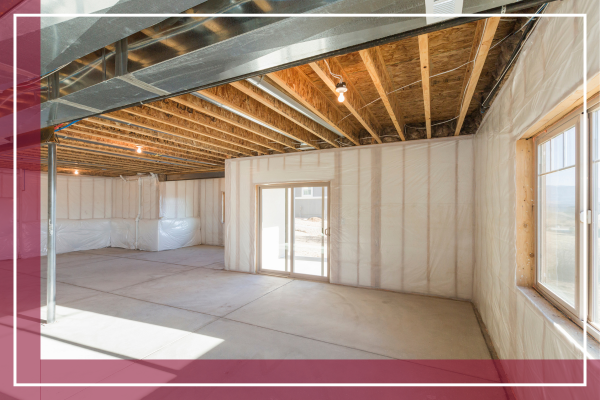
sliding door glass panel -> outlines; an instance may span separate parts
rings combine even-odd
[[[289,250],[289,234],[288,203],[287,198],[289,191],[287,188],[269,188],[261,190],[261,263],[261,269],[266,270],[285,272],[289,271],[289,258],[288,254]]]
[[[318,276],[326,276],[324,273],[324,244],[323,211],[323,187],[296,187],[292,189],[294,193],[293,216],[294,214],[293,229],[293,272],[297,274],[302,274]]]
[[[590,296],[591,302],[591,321],[596,327],[600,328],[600,169],[600,140],[599,135],[600,111],[596,111],[591,114],[590,123],[592,142],[592,181],[591,185],[592,199],[592,210],[593,214],[592,223],[592,232],[591,236],[593,257],[591,279],[591,292]]]
[[[539,281],[551,291],[571,306],[575,307],[576,257],[576,231],[577,223],[576,206],[575,129],[574,127],[540,145],[538,149],[538,194],[540,247]]]

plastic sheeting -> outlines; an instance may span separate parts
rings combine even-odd
[[[158,250],[164,250],[173,249],[201,244],[200,225],[200,218],[194,217],[189,218],[171,219],[162,219],[158,220]]]
[[[202,226],[207,226],[206,244],[222,244],[222,225],[220,221],[220,207],[217,203],[218,191],[223,185],[224,179],[165,182],[159,183],[156,177],[148,176],[120,178],[112,178],[65,175],[57,175],[57,253],[100,248],[109,246],[136,249],[136,223],[139,223],[137,246],[139,250],[156,251],[203,244]],[[20,257],[32,257],[40,244],[42,255],[46,254],[47,228],[47,174],[28,170],[24,177],[20,170],[18,182],[21,196],[34,195],[33,190],[40,190],[40,211],[29,209],[18,210],[23,233],[18,248]],[[0,206],[12,208],[12,170],[0,170]],[[0,241],[7,243],[5,254],[0,254],[0,259],[12,258],[12,223],[6,223],[0,230]],[[30,243],[31,238],[37,238],[41,228],[41,243]]]
[[[301,154],[290,154],[227,160],[225,190],[229,193],[226,204],[225,261],[227,269],[255,273],[256,243],[256,184],[268,183],[325,181],[330,183],[330,226],[331,282],[350,285],[467,299],[472,296],[474,206],[473,201],[473,141],[471,136],[457,137],[327,150]]]
[[[574,17],[543,18],[525,46],[508,79],[484,118],[475,138],[476,204],[476,260],[474,300],[488,329],[500,357],[508,359],[573,359],[583,357],[575,341],[566,335],[566,330],[550,318],[550,313],[544,313],[539,302],[544,302],[538,297],[537,303],[516,285],[516,174],[515,170],[516,142],[529,127],[582,86],[583,53],[583,35],[587,33],[587,79],[597,76],[599,70],[599,2],[594,0],[550,2],[547,13],[587,13],[588,32],[583,32],[583,19]],[[514,380],[520,371],[507,369],[508,378]]]
[[[72,220],[66,219],[57,219],[56,224],[56,247],[57,253],[63,253],[109,247],[111,240],[111,220],[103,219]],[[25,238],[35,237],[35,230],[41,229],[37,223],[26,223],[23,227],[25,231],[23,238],[21,242],[25,247],[21,246],[22,254],[25,256],[31,253]],[[43,223],[40,237],[41,241],[40,245],[41,253],[44,256],[47,252],[47,223]]]
[[[136,220],[133,219],[114,218],[110,220],[110,229],[109,233],[110,243],[110,247],[116,247],[128,249],[136,249]],[[155,251],[158,249],[150,249],[149,250]]]

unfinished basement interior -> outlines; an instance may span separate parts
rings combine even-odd
[[[0,274],[12,285],[13,249],[20,263],[17,276],[19,295],[39,299],[40,308],[22,314],[41,321],[40,353],[43,360],[354,360],[412,360],[427,374],[442,369],[472,383],[518,382],[536,374],[498,363],[467,371],[458,365],[432,366],[426,360],[579,360],[600,358],[600,239],[599,130],[600,46],[589,39],[584,53],[583,36],[600,34],[599,1],[460,1],[464,17],[302,17],[311,14],[360,13],[425,13],[409,1],[209,1],[186,1],[170,7],[177,17],[72,19],[41,23],[41,75],[24,83],[15,107],[23,135],[0,142],[2,197],[8,201],[16,184],[18,245],[0,256]],[[522,393],[498,387],[494,399],[526,399]],[[39,118],[42,127],[41,142],[31,146],[27,140]],[[581,19],[548,15],[588,13],[586,31]],[[297,17],[259,18],[270,13],[298,13]],[[40,107],[26,106],[38,91]],[[0,107],[13,108],[12,98]]]

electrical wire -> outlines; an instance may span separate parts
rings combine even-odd
[[[69,123],[68,124],[63,126],[58,129],[55,130],[55,132],[61,131],[62,130],[68,127],[73,124],[78,122],[82,120],[76,120],[74,121],[73,121]]]
[[[452,72],[474,62],[476,59],[480,49],[481,45],[481,40],[478,48],[475,58],[455,68],[430,76],[430,78],[436,77],[444,74]],[[535,17],[531,17],[520,29],[509,34],[492,46],[491,45],[490,50],[502,43],[505,40],[514,35],[525,28]],[[413,85],[423,81],[419,80],[399,88],[386,93],[389,95]],[[382,99],[379,97],[374,100],[368,103],[364,106],[357,110],[360,110]],[[349,113],[337,122],[341,122],[353,114]],[[461,107],[464,100],[464,91],[463,93],[463,99],[461,99]],[[456,117],[443,123],[448,122],[457,118]],[[325,59],[325,61],[329,69],[329,65]],[[425,129],[421,128],[413,127],[416,129]],[[331,74],[334,76],[336,74]],[[331,73],[331,69],[329,72]],[[435,124],[434,126],[439,124]],[[487,19],[486,22],[487,25]],[[485,26],[484,29],[485,32]],[[466,92],[466,86],[465,89]]]
[[[433,124],[431,124],[431,126],[435,126],[443,124],[454,120],[460,117],[458,116],[455,117],[444,121]],[[428,129],[425,127],[418,127],[410,126],[405,124],[404,126],[409,128],[416,129]]]
[[[343,77],[341,75],[335,74],[331,71],[328,61],[325,58],[324,60],[328,68],[330,74],[335,77],[341,82],[339,83],[343,82]]]

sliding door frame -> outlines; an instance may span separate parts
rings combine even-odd
[[[257,273],[310,280],[330,281],[331,267],[330,249],[331,245],[329,240],[331,229],[330,208],[331,194],[329,181],[309,181],[305,182],[297,182],[264,184],[256,185],[257,204],[256,239],[256,244],[257,248],[255,264]],[[288,228],[286,220],[286,238],[289,244],[285,249],[286,259],[289,257],[289,271],[282,272],[274,270],[264,269],[262,267],[262,189],[289,188],[292,195],[291,201],[288,201],[288,191],[286,191],[286,217],[293,221],[294,211],[294,188],[298,187],[322,187],[327,189],[327,202],[325,203],[324,195],[322,194],[321,208],[323,213],[322,218],[322,244],[327,244],[326,250],[326,254],[323,254],[321,271],[322,275],[327,267],[327,276],[320,276],[297,273],[293,272],[294,256],[294,244],[295,240],[294,229],[294,223]],[[324,221],[326,217],[327,223],[327,228],[324,228]],[[325,266],[325,256],[327,261]]]

